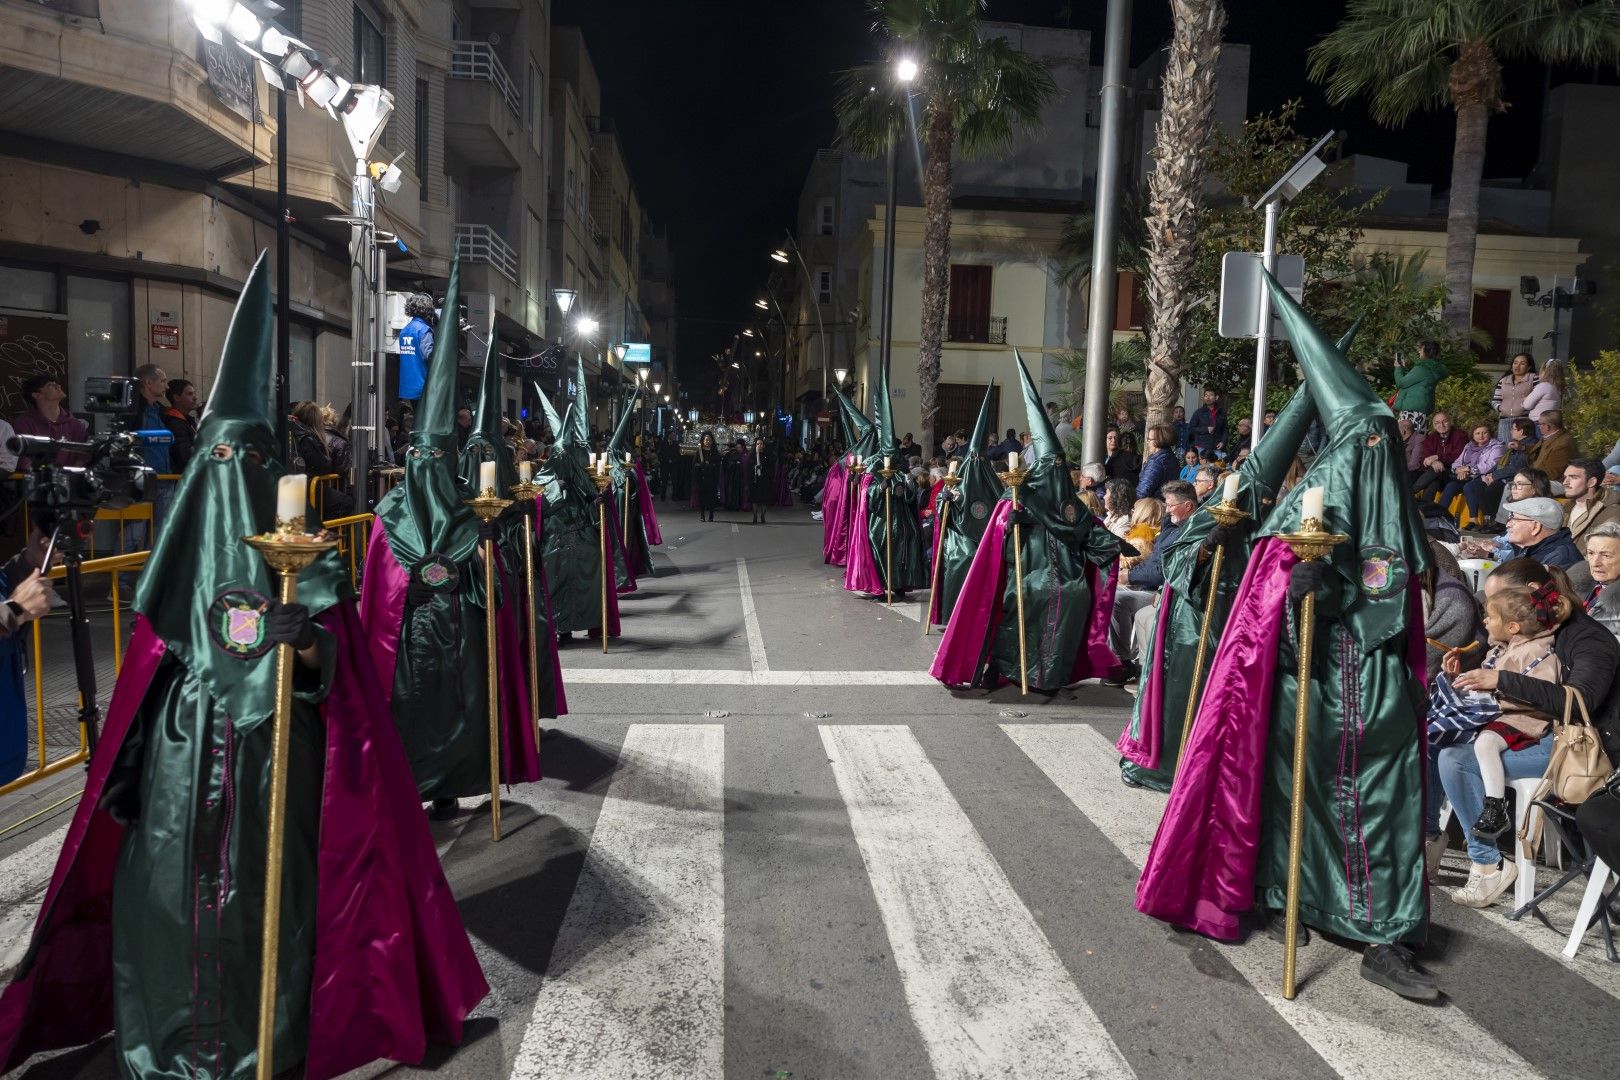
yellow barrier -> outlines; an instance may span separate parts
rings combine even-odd
[[[365,513],[322,521],[323,528],[336,534],[339,541],[339,551],[348,561],[352,588],[358,590],[360,570],[363,564],[364,552],[369,540],[369,534],[374,515]]]
[[[55,761],[49,759],[50,750],[46,733],[43,668],[42,621],[37,620],[32,623],[33,682],[37,765],[35,769],[0,787],[0,796],[32,784],[87,760],[89,755],[87,739],[82,726],[78,730],[79,745],[77,750]],[[142,569],[149,553],[145,551],[85,561],[81,566],[85,574]],[[122,626],[122,604],[115,587],[111,593],[113,621],[113,642],[115,674],[121,668],[123,653]],[[48,576],[54,580],[63,580],[66,575],[65,567],[52,568]],[[110,697],[110,687],[97,689],[105,691],[104,698]]]

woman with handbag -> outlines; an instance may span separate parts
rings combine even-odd
[[[1553,634],[1553,650],[1561,670],[1559,683],[1546,682],[1532,675],[1484,669],[1459,674],[1454,683],[1458,691],[1494,693],[1500,701],[1516,703],[1546,715],[1570,718],[1565,727],[1593,727],[1586,747],[1611,761],[1620,753],[1620,642],[1578,606]],[[1478,892],[1485,907],[1513,883],[1513,862],[1503,864],[1496,844],[1471,834],[1483,810],[1484,788],[1477,758],[1471,746],[1444,747],[1438,754],[1438,778],[1468,838],[1470,861],[1476,867],[1495,866]],[[1539,589],[1550,584],[1561,597],[1577,596],[1562,569],[1545,567],[1531,559],[1519,558],[1500,564],[1485,581],[1486,600],[1509,588]],[[1559,740],[1545,738],[1530,747],[1501,754],[1505,782],[1546,776]],[[1602,763],[1588,767],[1608,770]]]

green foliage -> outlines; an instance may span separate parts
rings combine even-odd
[[[1603,457],[1620,438],[1620,393],[1615,390],[1620,384],[1620,351],[1606,350],[1601,352],[1591,367],[1584,369],[1572,366],[1569,371],[1570,389],[1563,411],[1565,425],[1585,455]]]
[[[1055,388],[1051,397],[1060,407],[1077,415],[1082,412],[1086,370],[1086,353],[1083,348],[1051,354],[1050,359],[1058,370],[1058,374],[1045,380],[1047,385]],[[1128,385],[1141,383],[1146,378],[1146,366],[1149,353],[1146,341],[1138,336],[1114,341],[1110,363],[1110,388],[1116,396]]]
[[[1452,419],[1453,425],[1465,431],[1470,431],[1475,425],[1483,423],[1495,431],[1498,417],[1490,406],[1495,380],[1477,370],[1471,369],[1460,374],[1455,372],[1437,385],[1435,395],[1436,411],[1445,413]]]
[[[1328,292],[1321,309],[1311,313],[1336,335],[1344,332],[1358,317],[1361,321],[1348,358],[1386,398],[1393,389],[1393,363],[1399,353],[1415,359],[1418,343],[1430,339],[1441,345],[1441,358],[1456,379],[1474,373],[1474,355],[1454,340],[1441,315],[1447,289],[1443,280],[1424,278],[1428,253],[1422,250],[1403,260],[1380,252],[1356,261],[1355,273],[1339,288]]]

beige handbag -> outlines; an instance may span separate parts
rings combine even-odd
[[[1601,732],[1592,724],[1583,695],[1574,687],[1566,686],[1566,701],[1563,720],[1552,725],[1552,734],[1555,741],[1544,777],[1535,797],[1539,799],[1550,796],[1567,804],[1580,804],[1604,785],[1604,781],[1614,771],[1602,745]],[[1580,721],[1572,720],[1573,707],[1579,705]]]

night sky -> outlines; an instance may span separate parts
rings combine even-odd
[[[681,375],[702,382],[710,367],[701,358],[728,345],[765,281],[769,266],[766,254],[795,223],[797,203],[814,151],[834,143],[833,73],[877,57],[878,44],[863,0],[684,0],[556,0],[554,22],[581,26],[603,85],[604,109],[615,120],[639,195],[655,222],[669,227],[674,252]],[[1318,87],[1305,78],[1306,50],[1337,23],[1343,5],[1302,0],[1229,0],[1226,40],[1253,46],[1248,112],[1267,111],[1296,96],[1306,103],[1300,130],[1313,135],[1332,127],[1348,133],[1347,150],[1409,161],[1412,179],[1444,185],[1449,171],[1452,125],[1447,113],[1419,114],[1400,130],[1381,130],[1358,108],[1328,110]],[[1486,177],[1523,176],[1534,165],[1543,74],[1539,65],[1521,65],[1508,69],[1509,112],[1492,120]],[[1095,62],[1101,64],[1103,0],[991,0],[988,19],[1091,29]],[[1170,14],[1163,0],[1136,0],[1131,64],[1136,65],[1169,39]]]

